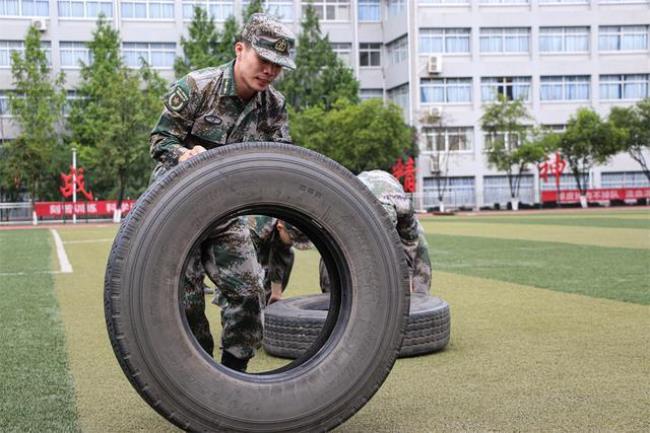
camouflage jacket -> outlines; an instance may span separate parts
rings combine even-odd
[[[419,241],[419,224],[417,219],[411,202],[400,183],[391,175],[385,171],[377,170],[373,170],[360,173],[358,177],[375,196],[383,206],[396,228],[406,252],[409,263],[412,266],[415,261],[415,254]]]
[[[243,102],[236,93],[234,78],[234,60],[218,67],[201,69],[190,73],[176,82],[164,98],[164,109],[150,136],[150,151],[153,158],[159,163],[155,171],[161,166],[168,168],[178,163],[178,158],[183,152],[182,147],[189,148],[199,145],[209,149],[232,143],[247,141],[264,141],[291,142],[288,127],[288,119],[284,97],[271,86],[255,95],[248,103]]]

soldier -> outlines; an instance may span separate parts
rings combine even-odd
[[[422,226],[416,217],[410,201],[400,183],[389,173],[379,170],[374,170],[360,173],[358,177],[378,199],[388,214],[399,235],[406,257],[409,268],[412,292],[428,294],[430,288],[431,280],[431,266],[427,243]],[[287,246],[295,245],[294,241],[300,241],[304,248],[305,237],[299,232],[285,238],[284,244],[269,242],[267,247],[271,251],[263,253],[272,258],[277,257],[273,260],[267,260],[261,259],[261,263],[266,269],[266,274],[271,276],[276,288],[273,295],[279,299],[287,284],[293,263],[293,252],[289,261],[286,257]],[[322,259],[320,265],[320,284],[323,292],[329,292],[330,282]],[[258,224],[258,230],[262,237],[272,237],[268,233],[272,233],[272,226]]]
[[[250,217],[249,221],[251,230],[251,236],[256,247],[258,259],[264,273],[264,286],[266,297],[266,305],[271,304],[281,299],[288,282],[295,258],[293,247],[300,249],[308,249],[311,245],[309,239],[296,228],[290,224],[272,217],[259,215]]]
[[[398,180],[388,173],[379,169],[360,173],[358,177],[378,199],[388,214],[399,235],[406,256],[411,278],[411,291],[418,293],[429,293],[431,278],[431,265],[428,250],[428,246],[422,226],[417,219],[411,202]]]
[[[253,14],[243,29],[234,47],[236,56],[234,60],[224,65],[191,72],[176,82],[165,97],[163,111],[150,136],[151,155],[158,162],[151,177],[157,178],[177,164],[209,149],[236,142],[253,141],[291,142],[288,130],[288,119],[284,97],[270,85],[284,68],[295,69],[295,64],[289,54],[296,38],[286,26],[264,14]],[[203,279],[206,274],[218,288],[213,302],[222,307],[222,365],[240,371],[245,371],[249,360],[260,346],[262,338],[261,312],[264,304],[264,295],[261,273],[245,216],[225,221],[213,229],[207,238],[189,258],[183,284],[184,294],[183,302],[190,327],[203,349],[212,355],[214,345],[205,313]]]

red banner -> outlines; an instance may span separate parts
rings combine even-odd
[[[646,198],[650,198],[650,188],[646,187],[641,187],[637,188],[617,188],[591,189],[587,191],[587,201],[592,202],[615,200],[633,200]],[[562,190],[560,191],[550,190],[541,192],[541,198],[542,202],[549,202],[572,203],[579,202],[580,198],[580,194],[579,190]]]
[[[108,216],[112,215],[117,205],[117,201],[102,200],[102,201],[77,202],[74,206],[74,213],[78,216]],[[73,215],[73,202],[36,202],[33,209],[38,217],[60,217]],[[124,200],[121,206],[123,216],[130,211],[136,200]]]

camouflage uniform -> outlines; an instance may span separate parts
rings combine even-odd
[[[157,179],[177,163],[184,151],[197,145],[210,149],[231,143],[250,141],[291,142],[288,130],[288,120],[284,97],[270,86],[255,95],[247,102],[243,102],[235,91],[234,60],[222,66],[194,71],[177,81],[165,97],[163,111],[150,136],[151,154],[158,163],[154,169],[151,179]],[[212,354],[213,342],[205,312],[203,279],[206,274],[217,286],[214,302],[222,307],[222,348],[239,359],[249,359],[261,345],[262,327],[261,313],[265,302],[260,268],[245,217],[238,217],[227,221],[214,228],[198,250],[190,254],[183,284],[184,293],[183,302],[190,327],[201,345],[208,353]],[[242,32],[241,39],[251,44],[259,56],[286,67],[296,67],[288,54],[295,38],[285,26],[263,14],[254,14]]]
[[[404,249],[409,267],[413,291],[420,293],[428,293],[431,281],[431,266],[427,242],[425,238],[423,229],[416,217],[410,200],[406,195],[400,183],[387,172],[378,170],[359,173],[358,177],[378,199],[395,225]],[[321,260],[320,273],[321,290],[329,291],[330,283],[323,263]]]
[[[271,287],[272,283],[280,283],[283,292],[288,283],[289,277],[294,263],[295,255],[292,247],[286,244],[281,240],[276,227],[278,219],[266,216],[259,215],[257,216],[251,216],[249,220],[251,235],[256,248],[258,261],[262,268],[264,273],[265,302],[268,303],[272,291]]]

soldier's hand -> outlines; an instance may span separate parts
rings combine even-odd
[[[269,299],[268,304],[269,305],[274,303],[282,299],[282,297],[281,295],[277,296],[272,294]]]
[[[179,162],[182,162],[194,156],[206,151],[206,149],[202,146],[199,145],[195,146],[191,149],[189,149],[182,154],[179,158]]]
[[[272,289],[270,297],[268,301],[268,305],[272,304],[282,299],[282,287],[281,283],[277,282],[271,282],[271,289]]]

